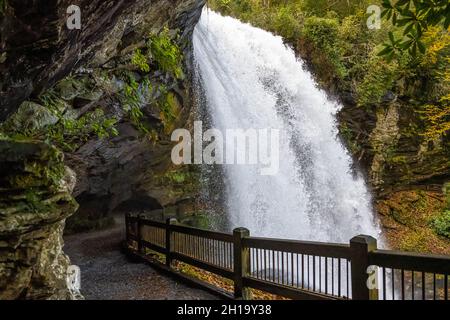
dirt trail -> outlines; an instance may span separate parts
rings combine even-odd
[[[141,263],[131,263],[120,251],[120,244],[124,237],[123,218],[118,216],[116,226],[107,230],[65,236],[65,251],[71,259],[72,264],[79,266],[81,270],[81,291],[85,298],[89,300],[166,300],[174,300],[183,299],[194,300],[215,299],[215,297],[201,290],[193,288],[177,282],[172,279],[160,274],[148,265]]]

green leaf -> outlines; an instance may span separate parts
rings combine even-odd
[[[410,3],[410,0],[399,0],[396,5],[399,6],[403,6]]]
[[[392,44],[393,43],[394,44],[395,43],[395,39],[393,33],[391,32],[389,32],[389,38]]]
[[[426,50],[425,46],[422,42],[418,41],[417,40],[417,45],[420,52],[423,54],[427,51]]]
[[[396,25],[400,27],[404,26],[409,23],[411,23],[412,20],[407,18],[404,18],[397,20],[397,24]]]
[[[412,45],[414,42],[411,40],[407,40],[400,44],[400,48],[403,50],[409,49]]]
[[[394,51],[392,52],[389,54],[388,54],[386,58],[387,62],[391,62],[393,59],[395,55],[395,52]]]
[[[393,9],[393,7],[391,3],[391,1],[387,0],[383,0],[382,6],[387,9]]]
[[[418,56],[417,55],[417,44],[418,43],[414,42],[411,47],[410,50],[410,54],[414,57]]]
[[[387,46],[376,55],[381,56],[383,56],[389,54],[394,51],[393,47],[391,46]]]
[[[447,29],[450,27],[450,14],[448,15],[447,16],[444,22],[444,28]]]
[[[414,24],[409,24],[404,30],[403,34],[405,35],[411,32],[411,31],[414,26]]]

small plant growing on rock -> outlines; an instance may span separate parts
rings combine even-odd
[[[164,28],[160,34],[151,36],[148,45],[150,49],[153,58],[157,64],[160,69],[166,72],[171,73],[174,77],[178,79],[182,78],[183,74],[182,67],[182,61],[183,57],[180,49],[170,36],[168,28]]]
[[[102,109],[98,107],[97,109],[84,115],[78,119],[61,119],[58,124],[49,128],[46,133],[46,140],[57,145],[58,146],[67,151],[73,151],[77,149],[80,142],[86,142],[91,135],[94,135],[101,139],[107,138],[113,136],[117,136],[119,133],[115,126],[117,123],[117,119],[113,117],[112,118],[106,117]]]
[[[439,235],[446,237],[450,239],[450,210],[446,210],[443,214],[439,216],[432,221],[432,226],[436,233]]]
[[[150,67],[148,63],[148,59],[147,56],[142,53],[141,49],[137,49],[134,53],[131,60],[132,64],[137,67],[143,72],[147,73],[150,72]]]
[[[134,77],[128,74],[128,81],[125,86],[123,92],[123,99],[124,109],[128,114],[131,121],[138,130],[145,134],[149,133],[147,127],[143,124],[142,119],[144,115],[141,109],[141,100],[139,96],[139,90],[140,84],[136,81]]]

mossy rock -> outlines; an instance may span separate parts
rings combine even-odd
[[[73,189],[75,177],[67,177],[74,173],[64,166],[62,153],[54,147],[42,142],[30,140],[20,140],[8,138],[0,140],[0,184],[2,188],[0,192],[0,208],[2,212],[0,219],[0,231],[3,235],[18,234],[32,230],[40,226],[58,222],[71,215],[77,208],[77,204],[71,195]]]
[[[166,97],[166,101],[165,106],[162,111],[161,117],[164,123],[164,132],[168,135],[175,129],[176,121],[179,117],[182,108],[182,104],[176,94],[169,92]]]
[[[71,101],[76,97],[80,95],[85,94],[89,92],[89,82],[86,78],[82,79],[75,79],[72,77],[67,77],[59,82],[56,86],[56,89],[58,92],[59,97],[67,101]]]
[[[52,111],[45,107],[41,105],[34,102],[28,101],[24,101],[20,106],[16,113],[11,116],[2,126],[2,130],[7,133],[31,134],[41,130],[49,126],[56,124],[60,120]]]

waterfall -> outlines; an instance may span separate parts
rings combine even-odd
[[[250,229],[252,234],[259,236],[348,243],[349,239],[358,234],[368,234],[379,238],[380,230],[371,207],[371,198],[362,176],[352,168],[352,158],[339,140],[336,117],[341,105],[328,99],[326,93],[318,88],[311,75],[289,47],[284,45],[282,38],[229,17],[224,17],[212,11],[205,10],[194,32],[194,57],[205,100],[205,109],[213,127],[223,131],[227,129],[271,128],[280,130],[279,174],[265,176],[260,174],[257,165],[224,165],[223,172],[226,198],[225,209],[232,227],[241,226]]]

